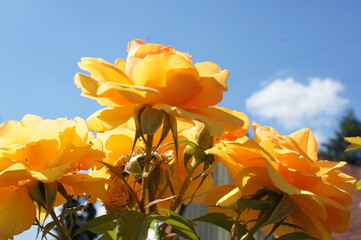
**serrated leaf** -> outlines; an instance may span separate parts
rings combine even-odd
[[[97,234],[102,234],[108,231],[109,230],[114,229],[116,225],[113,221],[119,218],[119,214],[106,214],[108,215],[103,215],[93,219],[83,224],[79,229],[73,236],[75,236],[85,231],[90,231]]]
[[[344,150],[347,151],[359,149],[361,149],[361,137],[357,136],[359,137],[344,137],[344,140],[350,143],[352,143]]]
[[[280,237],[275,239],[276,240],[291,240],[289,239],[296,240],[316,240],[316,238],[312,237],[309,235],[305,233],[301,232],[295,232],[287,234],[286,234]]]

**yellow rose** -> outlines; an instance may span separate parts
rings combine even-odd
[[[183,152],[186,145],[180,144],[179,149],[178,163],[176,160],[174,144],[166,144],[174,141],[170,133],[162,143],[163,145],[168,145],[158,148],[153,154],[155,161],[160,166],[153,173],[159,179],[156,181],[159,185],[155,194],[155,199],[170,199],[158,203],[158,208],[169,208],[174,202],[176,198],[170,198],[173,196],[167,177],[168,173],[172,183],[174,194],[178,195],[186,177],[187,171],[183,164]],[[102,133],[98,133],[96,138],[103,142],[103,150],[107,156],[104,161],[117,168],[120,172],[124,173],[125,178],[139,199],[141,196],[141,183],[133,176],[127,172],[126,168],[131,159],[130,155],[134,141],[135,131],[134,126],[129,125],[122,125],[112,130]],[[107,190],[109,198],[108,201],[103,201],[108,213],[116,213],[135,206],[135,202],[130,193],[129,188],[110,170],[106,167],[99,170],[91,171],[90,175],[110,179],[114,184],[109,186]],[[210,174],[202,182],[202,178],[191,181],[183,196],[184,204],[188,204],[191,201],[199,201],[203,196],[203,194],[213,186],[214,182]],[[145,154],[143,141],[141,141],[136,143],[132,159]],[[184,135],[179,135],[179,139],[187,139],[193,141],[195,136],[189,136],[197,132],[193,130],[198,127],[193,127],[192,129],[184,130]],[[192,176],[192,179],[202,173],[203,165],[200,165],[195,171]],[[160,137],[160,130],[155,135],[155,142],[158,142]],[[200,126],[199,122],[196,126]]]
[[[296,206],[292,213],[285,221],[294,224],[306,230],[311,236],[325,240],[332,239],[332,232],[342,233],[346,231],[349,225],[350,212],[348,208],[352,201],[352,195],[355,190],[355,179],[343,173],[340,168],[347,163],[341,162],[333,162],[318,160],[317,155],[318,146],[310,129],[304,129],[287,136],[282,136],[271,127],[262,127],[253,122],[255,137],[254,142],[247,137],[240,138],[233,142],[229,141],[221,142],[207,152],[210,154],[214,154],[226,167],[236,185],[228,185],[215,188],[206,198],[206,205],[232,205],[241,197],[256,193],[258,189],[265,188],[280,193],[286,193]],[[291,232],[292,228],[280,226],[275,234],[279,236]],[[248,220],[255,219],[254,211],[250,211],[248,215],[241,216]]]
[[[25,115],[22,121],[8,121],[0,125],[0,192],[1,196],[0,201],[0,236],[6,239],[18,234],[31,227],[35,220],[36,208],[33,201],[43,201],[38,189],[39,183],[49,186],[53,186],[55,181],[61,182],[70,194],[77,194],[83,197],[88,197],[93,203],[98,197],[107,198],[104,186],[106,182],[102,179],[92,178],[85,174],[71,174],[81,170],[87,170],[94,167],[96,161],[100,161],[103,157],[103,153],[95,148],[98,143],[88,131],[84,120],[77,118],[73,121],[65,119],[45,120],[35,115]],[[56,204],[61,204],[58,199]]]
[[[78,72],[75,77],[75,83],[82,91],[82,95],[96,100],[107,107],[93,114],[87,121],[90,129],[98,132],[102,132],[113,129],[130,119],[137,107],[146,104],[150,105],[156,109],[163,110],[172,115],[177,117],[202,121],[210,128],[212,135],[220,136],[223,130],[229,131],[235,129],[241,128],[243,124],[241,120],[221,109],[211,107],[221,101],[224,93],[227,89],[226,81],[229,74],[227,70],[222,71],[217,64],[209,62],[199,63],[192,65],[191,56],[177,51],[171,47],[165,47],[159,44],[150,44],[138,39],[129,43],[127,60],[117,59],[114,65],[99,58],[82,58],[79,64],[80,68],[91,73],[91,77]]]

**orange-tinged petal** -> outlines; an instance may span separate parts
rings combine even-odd
[[[110,180],[101,178],[94,178],[86,174],[72,174],[74,175],[69,175],[65,176],[60,180],[58,181],[60,182],[67,185],[73,189],[73,190],[78,196],[87,198],[90,202],[94,203],[99,198],[103,202],[109,201],[109,196],[107,195],[106,186],[113,183]]]
[[[242,129],[244,126],[244,122],[243,118],[239,118],[243,116],[239,114],[236,114],[227,109],[219,107],[210,107],[206,108],[198,108],[197,110],[193,110],[192,112],[197,113],[204,115],[206,115],[212,118],[213,118],[222,124],[223,128],[224,131],[229,132]]]
[[[25,145],[27,136],[34,126],[36,126],[42,119],[42,118],[35,115],[33,115],[27,114],[29,115],[25,115],[21,121],[11,121],[5,122],[0,124],[0,152],[3,147],[16,145],[17,146],[21,146]]]
[[[115,62],[116,67],[120,69],[122,72],[126,72],[126,61],[123,59],[117,59]]]
[[[0,239],[7,239],[24,231],[30,228],[35,221],[36,211],[35,206],[33,202],[29,197],[27,189],[24,187],[20,188],[14,187],[2,187],[0,190],[0,223]]]
[[[81,60],[78,64],[80,68],[87,71],[91,73],[92,77],[100,81],[105,82],[114,82],[122,84],[133,84],[132,82],[126,74],[126,73],[121,70],[115,66],[111,64],[100,58],[82,58]]]
[[[97,135],[98,138],[103,141],[104,147],[107,157],[114,159],[117,159],[123,155],[125,155],[130,154],[130,153],[132,149],[134,140],[135,132],[121,127],[119,127],[115,129],[114,130],[105,132],[106,133],[101,133]]]
[[[227,194],[237,188],[239,188],[234,184],[227,184],[219,186],[210,189],[204,198],[204,204],[209,208],[207,208],[209,212],[218,212],[220,211],[231,216],[235,215],[235,211],[228,209],[220,209],[216,207],[214,207],[220,199],[223,196]]]
[[[242,194],[238,187],[235,187],[234,189],[223,196],[222,197],[222,198],[217,201],[217,206],[230,206],[236,203],[241,198]]]
[[[190,112],[182,109],[181,108],[173,107],[169,105],[165,104],[157,104],[152,107],[155,109],[163,110],[169,114],[174,116],[176,117],[189,119],[196,120],[203,122],[207,127],[209,130],[211,135],[214,136],[219,136],[221,135],[223,131],[223,127],[221,123],[220,123],[216,120],[210,117],[197,113]]]
[[[302,129],[290,135],[291,138],[296,141],[299,147],[314,161],[318,160],[317,159],[318,147],[318,145],[314,136],[311,130],[309,129]]]
[[[71,167],[66,170],[66,172],[75,172],[81,170],[88,170],[95,167],[99,168],[103,166],[98,161],[102,161],[105,156],[101,149],[102,149],[102,144],[99,140],[95,139],[91,144],[88,144],[81,147],[76,147],[71,144],[64,150],[63,154],[59,156],[59,160],[58,164],[63,164],[69,162],[71,163]]]
[[[223,89],[224,91],[228,90],[228,88],[226,84],[226,81],[229,75],[229,74],[228,70],[221,70],[220,66],[212,62],[201,62],[203,63],[198,63],[194,65],[196,68],[198,72],[201,77],[210,77],[214,78],[217,82]]]
[[[223,135],[219,138],[215,139],[215,143],[216,142],[219,140],[223,140],[234,141],[238,138],[244,137],[248,130],[250,126],[250,123],[248,118],[244,113],[236,111],[229,110],[229,109],[216,106],[215,108],[221,109],[223,111],[233,115],[243,121],[243,127],[235,130],[224,131]]]
[[[109,108],[105,108],[98,111],[91,115],[87,120],[88,128],[93,131],[100,132],[111,130],[117,127],[126,122],[133,116],[134,112],[134,106],[126,106],[128,107]]]
[[[152,88],[141,86],[131,85],[127,85],[115,83],[108,82],[102,84],[97,90],[97,95],[100,97],[107,97],[111,94],[115,94],[116,99],[124,99],[123,102],[128,104],[123,105],[129,105],[130,103],[135,104],[144,104],[149,102],[156,101],[162,97],[162,94],[157,90]]]
[[[110,90],[105,93],[102,93],[101,97],[97,94],[98,89],[103,83],[94,79],[91,77],[81,73],[77,73],[74,78],[74,83],[75,81],[76,86],[82,90],[82,95],[89,98],[94,99],[100,104],[104,106],[113,107],[117,107],[125,105],[129,105],[130,103],[121,97],[117,92],[113,90],[113,91]]]
[[[67,163],[63,163],[62,165],[51,168],[47,168],[43,170],[39,171],[30,171],[32,177],[42,182],[47,183],[55,182],[57,180],[61,179],[65,172],[71,167],[73,163],[71,162],[65,162]]]
[[[128,43],[128,55],[126,63],[126,73],[130,76],[132,75],[132,71],[135,66],[140,60],[148,55],[153,55],[162,53],[173,54],[178,53],[171,47],[165,47],[161,44],[147,43],[142,40],[138,39],[137,39]]]
[[[275,191],[275,192],[279,192],[279,191],[272,183],[265,168],[261,167],[247,167],[242,170],[238,173],[236,177],[235,182],[242,193],[242,196],[248,196],[253,194],[256,193],[259,189],[264,188]]]
[[[29,169],[22,163],[16,163],[3,170],[0,174],[0,187],[14,185],[18,185],[19,181],[27,179],[32,178]]]
[[[175,54],[171,55],[160,54],[158,55],[148,55],[136,64],[132,72],[132,78],[135,85],[144,86],[158,90],[163,96],[161,100],[157,100],[157,102],[161,102],[173,105],[178,105],[188,101],[195,97],[202,89],[200,82],[199,76],[197,71],[191,63],[182,57]]]
[[[40,140],[28,143],[26,149],[27,164],[28,164],[31,169],[36,171],[40,171],[47,168],[48,167],[48,163],[52,161],[57,159],[59,152],[59,139],[43,139],[45,140]],[[46,134],[46,131],[40,131],[37,133],[42,134],[40,133]]]
[[[226,70],[221,71],[220,67],[217,64],[209,62],[205,62],[203,63],[198,63],[194,65],[198,72],[200,76],[200,80],[202,87],[202,91],[194,98],[187,102],[181,105],[184,107],[205,107],[212,106],[220,102],[223,98],[223,93],[228,90],[226,83],[226,81],[230,73]]]

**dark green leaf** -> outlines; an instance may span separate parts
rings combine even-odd
[[[55,222],[53,221],[51,222],[49,222],[44,228],[43,233],[41,239],[44,239],[47,234],[55,227]]]
[[[140,227],[146,216],[145,214],[139,212],[133,211],[126,211],[121,214],[118,220],[117,227],[117,236],[119,240],[130,240],[130,239],[134,240],[138,239],[138,234]]]
[[[169,210],[165,210],[169,213],[169,217],[157,215],[153,215],[153,218],[158,220],[159,221],[167,224],[173,227],[175,233],[176,233],[184,238],[192,240],[199,240],[199,238],[194,229],[192,225],[188,220],[181,216]]]
[[[202,216],[192,220],[193,221],[205,222],[208,223],[213,224],[222,228],[228,231],[231,231],[232,226],[234,222],[234,221],[231,216],[227,215],[223,213],[214,212]]]
[[[116,229],[112,229],[114,230],[108,231],[102,236],[97,240],[117,240],[116,237]]]
[[[295,207],[295,205],[292,199],[289,198],[287,194],[283,194],[281,199],[272,213],[272,214],[267,221],[263,224],[264,226],[270,224],[278,222],[284,219],[290,215],[293,211]]]
[[[146,215],[142,213],[134,211],[126,211],[121,214],[118,220],[117,229],[117,239],[120,240],[159,240],[160,238],[157,221],[153,217],[152,215]]]
[[[260,210],[268,208],[270,205],[270,203],[269,202],[265,200],[249,199],[239,199],[237,202],[238,207],[239,211],[239,213],[243,212],[244,210],[248,208],[256,210]]]
[[[164,209],[168,214],[170,218],[180,222],[190,227],[190,228],[194,228],[193,227],[190,221],[182,216],[170,210],[166,209]]]
[[[114,229],[116,225],[114,222],[114,220],[118,219],[119,215],[120,214],[106,214],[108,215],[103,215],[93,219],[83,224],[79,229],[74,235],[75,236],[85,231],[90,231],[98,234],[102,234],[108,231],[109,230]]]
[[[149,215],[150,216],[146,216],[142,222],[138,232],[137,240],[160,240],[160,235],[158,225],[158,221],[153,219],[153,217]]]
[[[312,237],[309,235],[305,233],[301,232],[295,232],[287,234],[286,234],[280,237],[275,239],[276,240],[292,240],[290,239],[295,240],[317,240],[316,238]]]

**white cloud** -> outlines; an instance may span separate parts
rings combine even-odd
[[[304,126],[304,123],[313,123],[313,125],[324,121],[330,116],[334,116],[344,105],[348,103],[348,99],[338,96],[339,92],[343,90],[343,85],[338,81],[328,78],[324,79],[316,78],[310,78],[308,86],[298,82],[297,82],[292,78],[283,79],[277,79],[272,82],[259,91],[252,94],[246,101],[247,108],[252,114],[268,119],[274,119],[288,129],[296,128]]]
[[[322,131],[316,130],[317,131],[313,131],[314,136],[320,147],[321,145],[321,144],[329,142],[328,141],[328,137],[324,135],[324,133]]]

